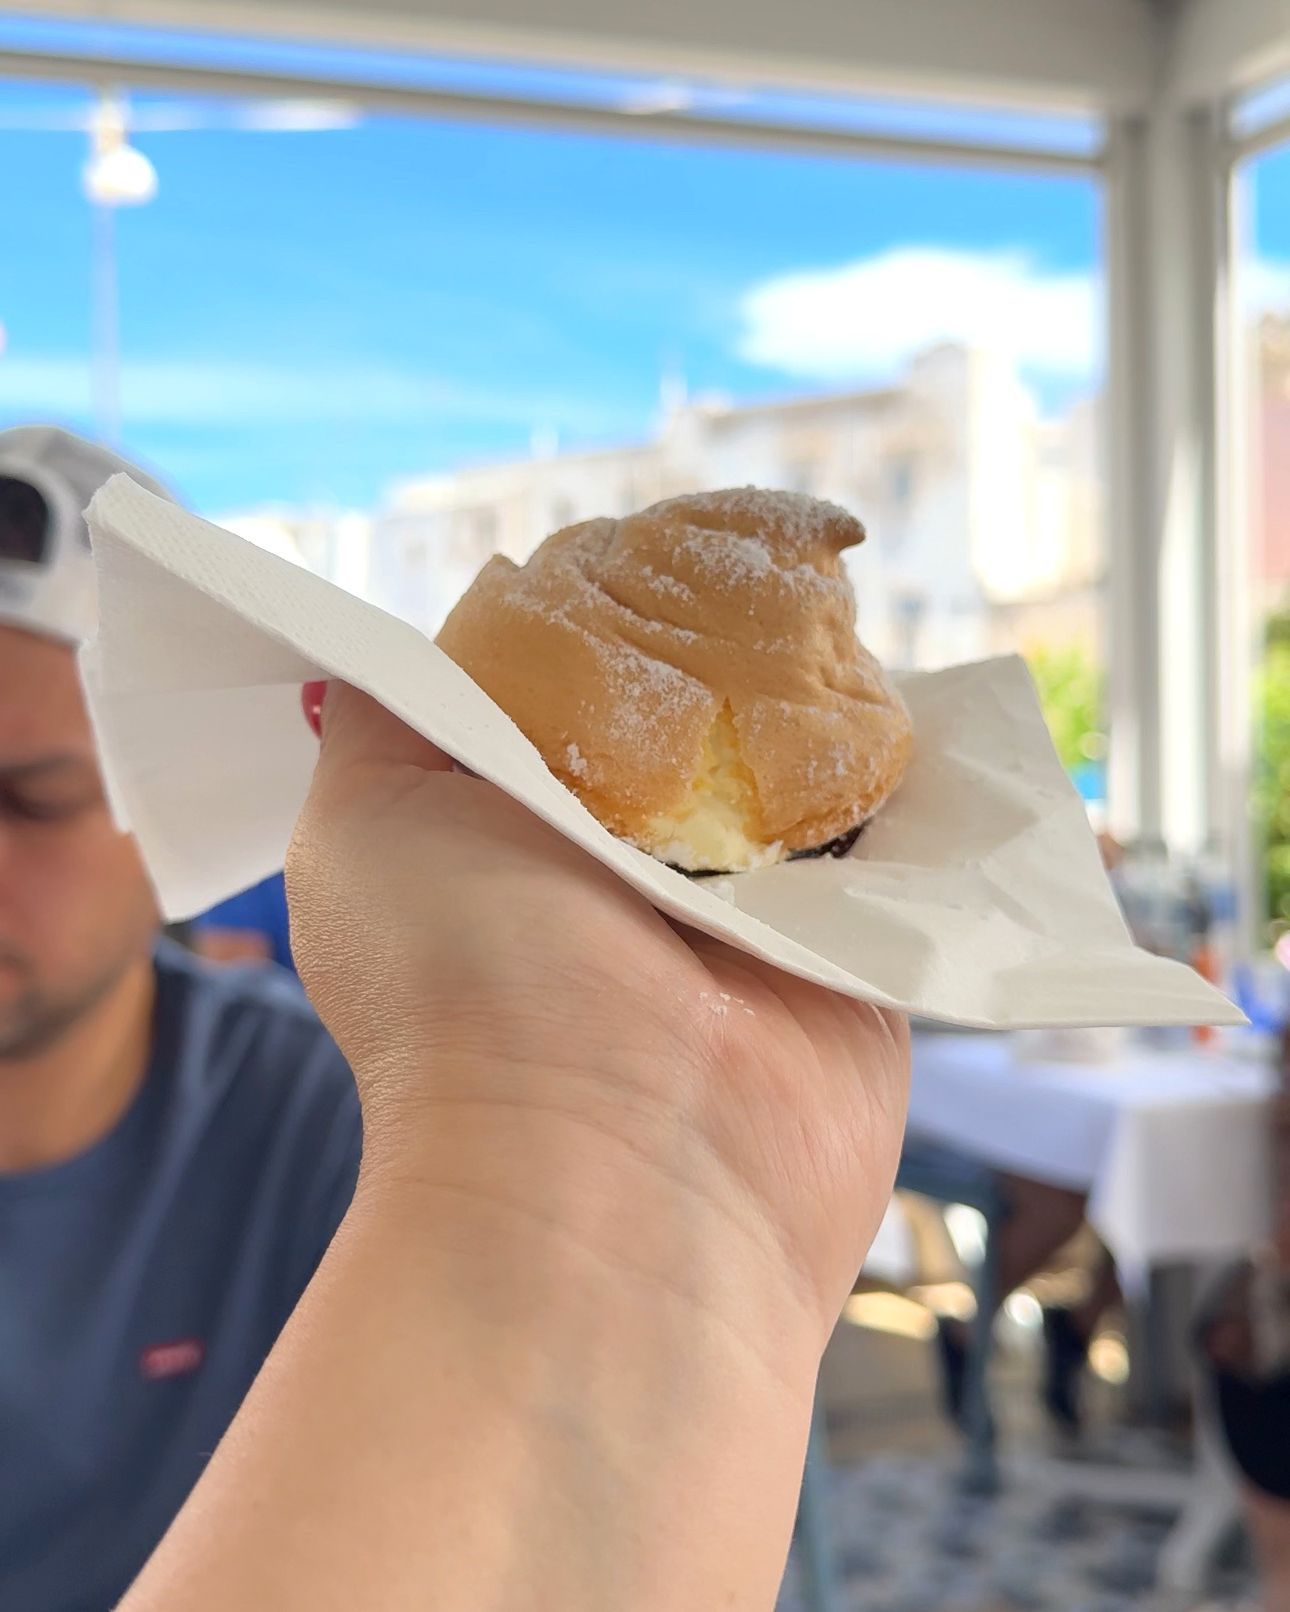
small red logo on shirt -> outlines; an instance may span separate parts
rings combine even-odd
[[[141,1350],[139,1358],[140,1374],[146,1380],[153,1381],[191,1374],[199,1368],[205,1357],[205,1345],[197,1338],[185,1338],[152,1345]]]

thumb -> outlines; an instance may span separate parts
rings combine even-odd
[[[325,773],[364,764],[413,766],[423,771],[452,771],[454,760],[372,698],[344,682],[328,682],[321,706],[319,771]]]

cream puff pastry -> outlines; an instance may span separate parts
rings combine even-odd
[[[911,724],[903,700],[855,632],[855,598],[840,556],[866,536],[858,519],[834,505],[799,494],[742,489],[675,497],[626,518],[590,520],[554,533],[522,567],[498,556],[490,560],[451,613],[437,642],[526,733],[553,772],[611,831],[665,862],[692,873],[743,871],[795,856],[842,852],[901,781],[912,750]]]

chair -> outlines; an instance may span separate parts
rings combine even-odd
[[[979,1211],[987,1222],[984,1252],[973,1283],[978,1311],[971,1331],[965,1391],[966,1457],[961,1483],[967,1491],[979,1494],[996,1493],[999,1481],[988,1378],[996,1303],[996,1230],[1007,1210],[993,1171],[952,1151],[919,1141],[905,1145],[895,1187],[945,1204],[962,1203]],[[795,1533],[806,1612],[839,1612],[839,1581],[828,1514],[829,1459],[822,1407],[817,1396],[813,1411]]]
[[[964,1204],[980,1212],[986,1223],[983,1256],[973,1279],[977,1313],[970,1332],[964,1399],[964,1428],[967,1446],[962,1485],[971,1492],[989,1494],[998,1490],[998,1470],[988,1377],[993,1338],[993,1321],[998,1302],[996,1261],[997,1247],[996,1232],[1007,1210],[994,1170],[947,1148],[919,1140],[907,1141],[897,1175],[896,1189],[912,1192],[942,1204]]]

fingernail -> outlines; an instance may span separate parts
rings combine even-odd
[[[307,722],[316,735],[321,739],[322,729],[322,711],[327,685],[326,681],[310,681],[301,686],[301,701],[303,713]]]

